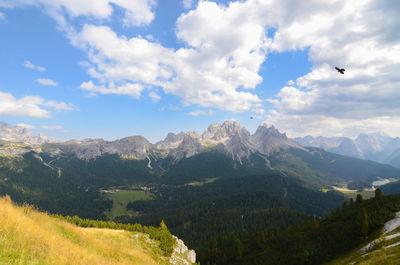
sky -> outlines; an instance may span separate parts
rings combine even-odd
[[[200,133],[213,123],[234,119],[253,133],[262,122],[274,126],[291,137],[313,135],[354,137],[360,133],[382,132],[392,136],[400,136],[400,9],[400,2],[391,0],[245,0],[239,1],[167,0],[0,0],[0,121],[29,128],[34,135],[40,132],[57,139],[103,138],[111,140],[133,135],[143,135],[153,143],[164,138],[168,132],[193,131]],[[345,74],[337,73],[335,66],[345,69]]]

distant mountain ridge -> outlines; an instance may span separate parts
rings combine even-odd
[[[88,160],[93,159],[106,153],[119,155],[126,158],[143,159],[162,158],[169,157],[176,161],[180,160],[184,158],[188,158],[205,151],[215,150],[225,152],[235,159],[239,160],[252,154],[257,153],[268,155],[272,152],[290,148],[304,149],[303,147],[289,139],[286,135],[281,133],[273,126],[269,127],[265,124],[259,126],[256,132],[252,135],[243,127],[236,122],[225,121],[223,124],[218,123],[212,124],[200,135],[191,131],[186,133],[182,132],[178,134],[169,133],[165,139],[152,145],[147,139],[142,136],[132,136],[113,141],[106,141],[102,139],[95,139],[73,140],[56,143],[49,143],[42,146],[44,151],[52,153],[74,153],[78,158]]]
[[[309,136],[293,138],[294,141],[305,147],[318,147],[330,152],[362,159],[372,160],[377,162],[389,164],[396,167],[400,167],[400,138],[398,137],[394,138],[380,133],[373,133],[369,134],[360,134],[357,138],[353,139],[346,137],[325,137],[321,136],[315,137]]]
[[[144,136],[130,136],[112,141],[108,141],[101,139],[90,139],[62,141],[56,141],[42,134],[31,136],[28,128],[20,126],[12,126],[0,121],[0,140],[11,142],[19,142],[40,146],[44,152],[48,152],[52,154],[73,154],[80,159],[89,160],[107,154],[116,154],[124,158],[141,159],[147,159],[150,167],[153,160],[168,157],[175,161],[191,157],[202,152],[214,150],[227,153],[233,158],[241,162],[244,158],[248,158],[253,154],[259,154],[267,156],[274,152],[291,148],[305,150],[304,147],[317,147],[337,154],[384,163],[400,168],[400,139],[377,133],[373,134],[360,134],[357,138],[353,139],[346,137],[316,137],[308,136],[289,139],[285,133],[281,133],[273,126],[269,127],[265,124],[260,125],[253,134],[236,122],[226,121],[221,124],[217,123],[212,124],[200,135],[193,131],[168,134],[165,139],[154,144],[150,143]],[[7,154],[22,154],[33,149],[25,147],[17,149],[13,146],[12,150],[7,150]]]
[[[39,134],[35,136],[31,136],[29,128],[22,126],[13,126],[3,122],[0,122],[0,140],[12,142],[22,142],[32,144],[39,144],[52,142],[54,141],[52,138],[48,137],[42,133],[39,133]]]

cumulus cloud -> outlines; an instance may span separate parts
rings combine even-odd
[[[43,85],[50,86],[58,86],[58,82],[56,82],[50,79],[40,78],[35,80],[37,81],[36,82]]]
[[[262,100],[252,90],[262,82],[269,83],[259,75],[263,61],[268,60],[268,52],[277,53],[307,49],[309,59],[313,66],[310,72],[303,76],[291,76],[276,96],[268,101],[274,106],[267,119],[281,125],[283,121],[294,122],[297,126],[285,126],[294,134],[307,129],[328,133],[331,129],[336,131],[369,130],[365,123],[370,122],[386,126],[400,117],[400,79],[398,75],[400,68],[400,5],[390,0],[319,1],[272,0],[268,1],[248,0],[219,4],[205,0],[199,2],[195,8],[181,15],[177,20],[175,32],[183,47],[177,50],[164,47],[150,38],[130,37],[117,34],[107,26],[84,25],[80,31],[72,30],[67,34],[72,44],[86,51],[88,55],[87,69],[92,79],[81,84],[81,88],[94,94],[110,94],[129,95],[137,99],[145,88],[150,90],[149,95],[155,87],[163,89],[164,93],[180,96],[184,106],[195,104],[205,107],[218,108],[235,112],[262,108]],[[10,6],[24,3],[42,5],[58,14],[63,10],[70,16],[63,20],[81,16],[91,16],[99,19],[110,18],[115,4],[125,11],[124,22],[126,26],[149,24],[154,18],[153,9],[156,1],[91,0],[82,2],[59,0],[25,0],[3,1]],[[339,74],[333,69],[337,66],[347,69],[344,75]],[[266,33],[272,28],[274,32],[273,37]],[[64,21],[54,15],[60,25]],[[183,1],[188,7],[191,1]],[[297,118],[304,124],[298,125]],[[143,9],[135,9],[141,5]],[[378,121],[386,121],[385,125]]]
[[[40,72],[46,71],[46,68],[41,66],[36,65],[32,63],[29,61],[25,61],[23,64],[24,67],[27,68],[32,69],[38,71],[42,71]]]
[[[73,109],[73,105],[68,103],[61,102],[49,101],[37,96],[25,96],[17,100],[13,95],[9,93],[5,93],[0,91],[0,115],[11,116],[18,116],[36,118],[51,118],[51,114],[52,110],[69,110]]]
[[[118,86],[116,85],[112,82],[107,86],[102,85],[100,86],[95,85],[92,81],[88,81],[81,84],[80,87],[82,90],[89,91],[91,96],[94,96],[98,94],[96,93],[105,94],[127,95],[128,95],[134,98],[139,98],[142,90],[143,90],[143,87],[139,84],[126,83]]]
[[[123,22],[125,26],[139,26],[146,25],[152,22],[154,18],[154,14],[153,10],[156,5],[156,0],[87,0],[83,1],[59,0],[1,0],[0,6],[8,8],[14,8],[26,5],[29,5],[41,7],[63,27],[67,26],[67,18],[74,18],[84,16],[100,19],[106,19],[112,17],[115,5],[123,9],[125,14],[124,15]],[[63,16],[65,11],[69,16]]]
[[[215,107],[236,112],[248,110],[252,107],[259,106],[262,101],[258,96],[251,92],[263,79],[257,74],[266,55],[265,33],[263,27],[255,25],[244,16],[236,14],[240,8],[240,3],[229,9],[211,2],[201,1],[196,9],[180,17],[177,22],[177,35],[180,40],[186,43],[189,47],[176,50],[166,48],[157,43],[138,37],[128,38],[124,36],[118,36],[111,28],[104,26],[85,25],[82,30],[71,38],[73,44],[87,51],[89,55],[90,65],[87,72],[95,79],[82,84],[85,88],[90,81],[93,86],[103,86],[107,83],[113,82],[117,85],[125,83],[144,84],[150,89],[154,87],[162,87],[165,93],[180,96],[184,105],[197,104],[204,107]],[[245,20],[237,22],[235,26],[230,25],[237,20]]]
[[[292,134],[302,134],[347,135],[361,132],[378,131],[400,134],[400,127],[396,125],[400,116],[400,94],[398,90],[400,86],[400,80],[397,74],[400,67],[400,34],[394,32],[400,21],[399,17],[395,15],[396,11],[400,11],[400,5],[385,1],[338,1],[334,2],[336,12],[327,14],[326,7],[317,6],[307,11],[308,15],[300,19],[295,15],[290,23],[284,22],[280,24],[274,38],[270,43],[270,49],[280,51],[309,48],[309,58],[314,64],[312,71],[293,82],[289,81],[287,86],[282,88],[275,99],[271,100],[276,109],[270,113],[267,122],[272,122]],[[335,65],[346,69],[345,74],[341,75],[334,70]]]

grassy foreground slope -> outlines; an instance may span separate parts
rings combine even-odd
[[[0,198],[0,264],[106,264],[169,264],[168,259],[162,256],[162,251],[158,248],[156,243],[145,234],[120,230],[92,228],[82,228],[55,218],[35,210],[30,206],[17,206],[11,202],[10,197]]]

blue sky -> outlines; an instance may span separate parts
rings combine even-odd
[[[386,1],[327,1],[267,1],[206,1],[172,0],[166,1],[144,0],[67,1],[61,0],[0,0],[0,120],[10,124],[30,127],[33,134],[41,132],[57,139],[103,138],[116,139],[131,135],[142,135],[154,142],[164,138],[167,133],[193,130],[201,133],[209,124],[234,119],[251,131],[255,130],[260,123],[267,122],[292,136],[307,135],[340,135],[353,136],[358,133],[380,131],[396,136],[400,135],[400,100],[398,72],[400,68],[400,41],[394,30],[400,23],[395,11],[400,9],[399,5]],[[337,65],[347,69],[343,77],[333,69]]]

